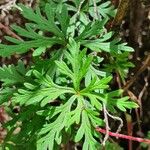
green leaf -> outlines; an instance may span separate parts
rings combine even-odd
[[[136,102],[128,101],[129,98],[127,97],[123,97],[125,98],[118,99],[117,102],[117,107],[122,111],[126,111],[126,109],[138,108],[139,107],[138,104],[134,103]]]
[[[69,90],[67,88],[65,89],[54,88],[54,89],[51,88],[50,90],[49,88],[50,96],[48,96],[42,100],[41,105],[41,107],[43,107],[48,103],[54,100],[59,97],[59,96],[69,92]]]
[[[41,47],[37,48],[35,51],[34,49],[33,56],[39,56],[44,52],[46,51],[46,47]]]
[[[0,67],[0,81],[2,81],[4,86],[8,85],[6,86],[10,85],[21,84],[25,81],[24,72],[25,74],[26,70],[22,62],[20,62],[22,61],[18,62],[18,66],[10,65],[6,66],[5,64],[3,67]]]
[[[113,5],[112,6],[110,1],[105,1],[107,2],[104,2],[97,6],[98,14],[103,17],[105,18],[108,17],[114,17],[116,13],[116,11]],[[94,7],[90,7],[89,12],[92,17],[94,17],[95,16]],[[101,1],[97,1],[97,3],[102,1],[100,0]]]
[[[126,43],[118,44],[119,40],[115,40],[108,42],[104,42],[102,43],[99,39],[97,40],[85,40],[82,42],[80,43],[94,51],[99,52],[103,51],[111,53],[109,52],[112,52],[117,53],[121,51],[133,52],[134,50],[134,49],[128,46],[126,46]]]
[[[107,104],[109,109],[110,108],[116,107],[122,111],[126,111],[126,109],[131,109],[139,107],[138,104],[137,104],[134,102],[129,100],[129,97],[127,96],[120,98],[116,98],[120,96],[121,96],[122,92],[122,90],[115,90],[117,91],[113,91],[109,93],[108,93],[105,95],[105,99],[107,99]]]
[[[94,107],[98,110],[102,110],[102,105],[99,101],[95,95],[91,94],[89,94],[89,93],[85,95],[89,98],[92,105]]]
[[[68,29],[70,18],[69,20],[70,16],[69,18],[67,7],[64,5],[63,4],[61,11],[57,12],[57,15],[56,13],[59,23],[60,21],[61,29],[62,31],[65,36],[66,36],[67,32],[67,27]]]
[[[33,85],[30,83],[25,83],[26,88],[27,88],[26,90],[22,89],[19,89],[17,93],[14,94],[13,101],[17,103],[20,103],[20,105],[30,105],[35,104],[40,102],[41,103],[41,107],[43,107],[50,102],[54,101],[57,97],[66,93],[74,93],[74,90],[72,88],[57,86],[59,85],[54,84],[52,80],[49,76],[45,77],[40,73],[38,71],[34,70],[33,72],[36,78],[35,82],[36,81],[39,85]]]
[[[90,56],[86,58],[82,65],[80,69],[79,76],[80,81],[85,75],[88,71],[90,67],[93,57],[91,56]],[[82,69],[81,70],[81,68],[82,68]]]
[[[94,78],[91,80],[91,82],[86,88],[81,91],[82,93],[85,92],[90,91],[88,92],[93,91],[100,89],[98,90],[103,89],[107,89],[108,87],[108,85],[107,85],[112,79],[112,77],[110,76],[108,77],[106,77],[102,79]]]
[[[73,78],[73,74],[71,70],[70,70],[65,62],[61,61],[62,62],[58,61],[55,61],[56,64],[58,68],[61,73],[66,75],[71,78]]]
[[[34,12],[32,9],[33,8],[29,8],[21,4],[18,6],[22,9],[22,13],[25,18],[32,22],[33,23],[28,23],[25,25],[25,29],[21,27],[15,25],[11,27],[17,32],[17,34],[20,36],[20,41],[17,39],[10,37],[7,36],[6,39],[12,43],[14,44],[10,45],[0,44],[0,56],[7,57],[16,53],[20,54],[24,53],[28,51],[32,48],[37,48],[33,54],[33,56],[38,56],[43,52],[45,52],[44,48],[40,48],[43,47],[47,47],[49,48],[55,44],[59,44],[61,45],[66,44],[65,41],[64,33],[63,32],[67,32],[67,31],[69,20],[67,16],[65,16],[67,13],[67,7],[66,9],[64,5],[62,12],[63,18],[59,17],[58,22],[59,20],[62,27],[62,32],[59,28],[56,24],[55,20],[56,16],[55,15],[57,11],[56,10],[56,5],[54,5],[46,4],[45,8],[45,12],[47,17],[47,20],[41,13],[41,11],[38,6]],[[44,36],[45,32],[49,32],[54,34],[48,37]],[[25,38],[26,38],[25,42],[22,38],[21,37]]]
[[[47,23],[47,30],[51,32],[52,32],[59,37],[65,38],[64,37],[64,36],[62,32],[60,30],[56,25],[54,21],[54,17],[55,11],[54,13],[55,8],[51,7],[53,6],[47,3],[45,7],[45,10],[47,18],[48,19],[46,23]]]
[[[33,90],[37,88],[36,86],[30,83],[24,83],[24,86],[28,89]]]
[[[57,38],[46,38],[45,36],[45,38],[33,40],[31,41],[19,41],[21,42],[16,44],[18,45],[8,45],[0,44],[0,56],[7,57],[16,53],[19,54],[20,54],[24,53],[28,51],[32,48],[43,47],[41,46],[50,47],[53,45],[57,43],[58,44],[63,44],[62,41]]]
[[[8,102],[11,98],[13,94],[15,91],[16,90],[12,88],[8,88],[8,87],[4,89],[0,89],[0,96],[1,94],[0,99],[0,105],[1,105],[6,102]]]
[[[85,130],[84,132],[84,127],[85,126],[81,125],[77,132],[77,134],[75,136],[75,142],[78,142],[83,138]]]
[[[93,149],[93,150],[98,148],[98,146],[97,148],[98,144],[96,140],[94,138],[92,134],[92,130],[88,115],[86,111],[84,110],[83,109],[82,116],[82,123],[84,126],[85,135],[85,139],[83,145],[83,150],[88,150]]]
[[[120,89],[115,91],[109,92],[108,96],[111,97],[118,97],[124,92],[122,91],[124,90]]]
[[[78,41],[83,40],[81,39],[92,38],[92,36],[95,36],[101,34],[103,32],[103,28],[105,24],[107,21],[107,19],[105,19],[101,21],[98,20],[93,23],[91,22],[87,25],[86,25],[84,30],[83,31],[76,39]]]

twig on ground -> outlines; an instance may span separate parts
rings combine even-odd
[[[4,25],[1,23],[0,24],[0,29],[3,30],[4,30],[4,32],[8,35],[13,37],[19,40],[23,41],[24,40],[12,31],[10,29],[8,26]]]
[[[150,65],[150,53],[149,53],[144,61],[142,66],[137,72],[134,77],[129,80],[124,86],[123,88],[124,92],[128,90],[136,80],[139,75],[148,68],[146,67],[149,67]]]
[[[139,99],[141,102],[142,96],[143,98],[144,92],[145,92],[147,87],[148,87],[148,77],[145,77],[144,80],[145,80],[145,84],[138,97],[138,101]]]
[[[148,81],[148,76],[147,76],[143,79],[145,80],[145,84],[138,97],[138,102],[141,104],[140,107],[141,105],[140,110],[140,116],[142,116],[142,98],[145,92],[146,91],[149,84]]]
[[[28,6],[32,7],[33,1],[35,0],[30,0]]]
[[[117,84],[118,82],[118,86],[121,90],[122,86],[121,83],[120,76],[118,71],[116,71],[116,76],[117,74],[116,78]]]
[[[106,106],[103,102],[103,108],[104,116],[105,124],[106,128],[105,126],[106,130],[105,129],[106,133],[102,143],[103,146],[105,146],[105,144],[109,137],[109,131],[110,129],[108,119]]]
[[[111,118],[115,120],[116,120],[120,121],[120,125],[119,125],[117,130],[116,133],[119,133],[120,132],[122,127],[123,127],[123,120],[119,117],[111,115],[107,110],[106,110],[107,115]]]
[[[18,0],[8,0],[10,1],[6,1],[8,2],[0,6],[0,10],[1,10],[3,15],[5,16],[5,12],[7,12],[12,9],[12,6],[13,8],[16,4],[16,1]]]

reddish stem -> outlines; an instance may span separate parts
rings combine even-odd
[[[1,23],[0,24],[0,29],[3,29],[6,34],[8,34],[8,35],[13,37],[19,40],[23,41],[21,37],[20,37],[12,31],[10,30],[8,26],[4,25]]]
[[[113,136],[114,137],[126,139],[134,141],[147,143],[150,144],[150,140],[148,139],[141,138],[137,137],[130,136],[122,134],[115,133],[113,132],[109,132],[109,136]],[[100,132],[104,134],[106,133],[106,130],[105,129],[97,128],[96,127],[96,131]]]
[[[127,127],[128,135],[131,136],[132,136],[132,130],[133,128],[132,123],[132,119],[131,115],[127,114],[126,112],[125,115],[127,123]],[[128,142],[129,150],[132,150],[132,140],[129,140]]]

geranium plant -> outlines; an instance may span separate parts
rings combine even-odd
[[[123,81],[127,74],[127,70],[134,65],[128,61],[128,54],[134,50],[116,36],[113,31],[107,31],[106,26],[109,20],[114,16],[116,11],[110,1],[92,0],[88,1],[80,0],[69,1],[63,0],[58,1],[50,0],[46,3],[42,3],[42,8],[38,7],[34,10],[23,5],[19,4],[18,6],[23,16],[27,21],[24,27],[13,25],[12,28],[21,39],[17,39],[9,36],[5,37],[9,44],[3,43],[0,44],[0,56],[7,57],[17,54],[21,55],[28,52],[32,52],[32,57],[29,64],[25,65],[20,59],[17,65],[2,66],[0,69],[0,78],[2,85],[0,92],[0,104],[4,106],[11,118],[4,126],[7,130],[7,135],[3,143],[3,147],[11,150],[18,149],[56,150],[65,147],[69,142],[73,142],[73,145],[81,145],[83,150],[96,150],[101,148],[108,139],[108,134],[103,138],[102,134],[96,131],[96,128],[103,127],[108,131],[110,126],[108,120],[108,116],[119,121],[118,133],[123,125],[122,119],[119,116],[119,112],[138,107],[138,105],[127,97],[122,96],[123,89],[112,90],[110,86],[113,80],[113,72],[117,71],[120,75]],[[12,109],[19,108],[18,112],[14,113]],[[13,132],[18,129],[17,133]]]

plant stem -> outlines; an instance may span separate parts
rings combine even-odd
[[[110,137],[111,136],[118,138],[121,138],[129,140],[136,141],[141,143],[141,142],[145,143],[150,144],[150,139],[146,139],[137,137],[130,136],[122,134],[111,132],[108,133]],[[106,130],[105,129],[97,128],[96,127],[96,131],[100,132],[104,134],[106,134]]]

